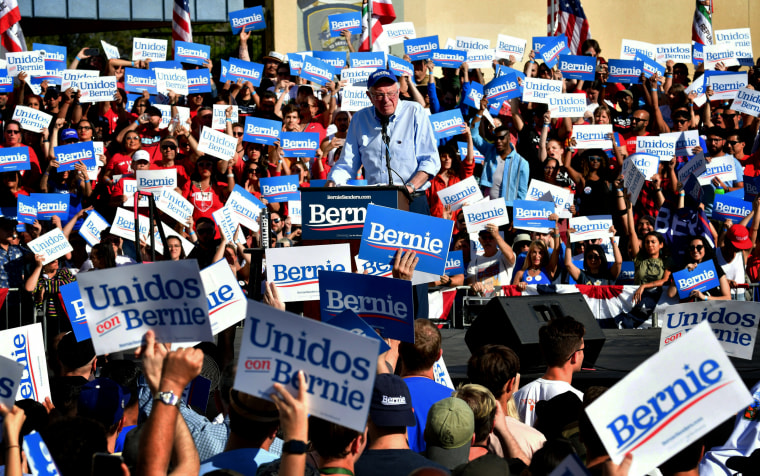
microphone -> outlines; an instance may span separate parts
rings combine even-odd
[[[387,130],[389,122],[388,116],[379,115],[382,128],[381,131],[382,140],[384,144],[386,160],[386,166],[388,175],[389,185],[393,185],[392,171],[391,164],[391,159],[389,150],[390,138]]]

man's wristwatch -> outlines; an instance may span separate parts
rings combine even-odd
[[[290,440],[283,443],[282,448],[282,453],[297,454],[305,454],[308,450],[308,446],[306,442],[299,440]]]
[[[410,187],[411,187],[412,191],[411,193],[415,193],[417,191],[417,187],[414,184],[410,183],[405,184]]]
[[[175,395],[173,391],[168,391],[164,392],[158,391],[154,396],[154,401],[158,401],[167,405],[175,406],[179,406],[181,401],[179,396]]]

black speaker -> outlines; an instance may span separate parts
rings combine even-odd
[[[541,369],[546,365],[540,350],[539,343],[538,330],[550,320],[558,317],[569,316],[582,323],[585,327],[583,367],[592,367],[600,353],[605,341],[604,334],[587,304],[581,294],[553,294],[549,295],[507,297],[496,297],[489,301],[485,308],[472,323],[465,336],[465,341],[471,353],[486,344],[498,344],[507,346],[516,352],[520,358],[522,372]]]

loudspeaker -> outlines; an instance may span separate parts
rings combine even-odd
[[[498,344],[507,346],[516,352],[520,358],[522,371],[542,369],[546,365],[539,346],[538,330],[550,320],[558,317],[569,316],[582,323],[585,327],[584,344],[584,367],[592,367],[600,353],[605,341],[604,335],[589,307],[581,294],[554,294],[550,295],[506,297],[496,297],[489,301],[485,308],[473,322],[465,336],[465,341],[471,353],[487,344]]]

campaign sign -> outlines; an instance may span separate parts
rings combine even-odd
[[[48,44],[33,43],[32,48],[35,51],[45,51],[45,68],[49,74],[55,74],[51,72],[54,72],[58,74],[66,68],[67,64],[67,50],[65,46],[50,45]]]
[[[111,227],[110,233],[114,235],[119,236],[127,240],[134,242],[135,238],[135,220],[134,213],[123,208],[118,208],[114,217]],[[147,217],[143,215],[139,215],[140,238],[147,242],[149,239],[149,221]]]
[[[711,98],[711,101],[724,100],[732,100],[738,95],[738,91],[747,86],[748,82],[748,76],[747,72],[727,72],[727,74],[714,74],[706,75],[706,84],[712,88],[714,94]]]
[[[29,149],[26,145],[19,147],[9,147],[0,149],[0,172],[28,170],[30,169],[30,162]]]
[[[358,275],[359,274],[387,277],[392,277],[392,270],[393,266],[390,264],[383,264],[375,263],[360,259],[357,255],[354,258]]]
[[[523,200],[515,200],[514,205],[513,214],[514,228],[522,230],[535,231],[542,233],[547,233],[556,226],[555,222],[548,220],[549,215],[555,212],[553,203],[541,201]]]
[[[730,195],[720,194],[715,194],[714,205],[712,213],[712,219],[723,221],[731,219],[734,223],[738,223],[752,212],[752,203]]]
[[[587,408],[586,412],[612,460],[618,465],[627,453],[633,453],[633,459],[629,474],[646,474],[691,443],[752,402],[752,397],[720,345],[708,323],[703,323],[641,364]]]
[[[552,118],[561,118],[570,117],[574,118],[583,116],[587,109],[586,98],[583,94],[572,94],[567,93],[549,96],[548,100],[549,110]]]
[[[313,51],[312,54],[313,58],[319,59],[332,67],[333,74],[337,75],[341,72],[339,71],[346,66],[346,52],[328,51]]]
[[[247,306],[247,299],[240,286],[235,275],[225,259],[222,259],[200,271],[200,275],[208,303],[208,310],[212,333],[215,335],[244,319]]]
[[[233,35],[238,35],[243,29],[247,32],[252,31],[262,30],[266,28],[266,25],[264,17],[263,7],[258,6],[236,11],[229,12],[228,16]]]
[[[744,201],[752,203],[760,192],[760,176],[756,177],[752,177],[745,175],[743,176],[744,192]],[[21,196],[18,197],[21,198]]]
[[[49,126],[52,119],[52,116],[42,111],[31,108],[25,106],[17,105],[14,110],[12,119],[18,121],[23,129],[38,133]]]
[[[447,258],[446,262],[445,275],[449,276],[453,276],[459,274],[464,274],[465,272],[462,250],[457,250],[455,251],[450,251]]]
[[[7,69],[0,69],[0,92],[4,92],[8,93],[13,92],[13,78],[7,74]]]
[[[570,218],[569,227],[576,230],[569,235],[571,243],[587,240],[602,239],[609,239],[612,235],[609,230],[612,226],[612,217],[608,215],[598,215],[596,216],[582,216]]]
[[[749,28],[735,28],[737,29],[716,30],[714,31],[716,43],[722,43],[727,44],[731,47],[733,55],[738,61],[741,66],[754,66],[751,34]]]
[[[734,110],[740,113],[744,113],[756,117],[760,116],[760,92],[743,87],[739,89],[731,107]]]
[[[261,197],[266,198],[270,203],[275,203],[286,202],[290,200],[295,200],[299,199],[298,186],[299,188],[298,176],[294,175],[286,175],[288,176],[268,177],[262,177],[260,180]]]
[[[54,148],[54,154],[55,158],[59,163],[58,172],[74,170],[77,163],[82,162],[87,167],[92,167],[96,165],[95,153],[92,141],[81,142],[58,146]]]
[[[725,301],[708,301],[710,302],[687,303],[668,306],[662,320],[662,328],[660,342],[660,349],[675,342],[703,321],[707,321],[726,354],[733,357],[751,360],[757,335],[759,315],[757,311],[757,305],[749,302]]]
[[[115,76],[91,76],[87,77],[82,77],[76,80],[76,84],[80,91],[80,102],[87,103],[106,102],[113,101],[117,91],[117,81]]]
[[[234,125],[239,121],[239,109],[237,105],[232,106],[224,104],[215,104],[211,107],[213,108],[212,117],[212,123],[211,127],[216,130],[222,130],[226,129],[226,112],[227,108],[232,107],[230,119]]]
[[[612,142],[607,136],[613,132],[611,124],[604,124],[600,125],[574,125],[572,129],[572,137],[576,142],[575,149],[590,149],[594,148],[607,149],[612,149]]]
[[[439,48],[438,35],[419,38],[404,40],[404,51],[411,59],[413,61],[432,58],[432,51]]]
[[[492,66],[494,58],[495,58],[493,49],[480,50],[470,49],[466,51],[466,60],[468,67],[474,69],[479,68],[488,68]]]
[[[288,207],[289,217],[291,220],[291,224],[296,225],[302,225],[302,216],[301,199],[297,200],[292,200],[288,201]]]
[[[508,35],[498,34],[497,38],[497,42],[495,50],[495,55],[500,58],[508,59],[513,55],[516,62],[520,62],[523,60],[523,56],[525,52],[527,40],[514,37]]]
[[[431,58],[435,66],[443,68],[458,68],[463,62],[467,60],[467,51],[454,49],[437,49],[433,50]]]
[[[58,476],[61,474],[52,458],[49,450],[39,433],[33,431],[24,437],[22,445],[31,473],[37,476]]]
[[[282,383],[292,395],[297,395],[298,371],[304,371],[308,395],[308,413],[357,431],[364,431],[374,384],[379,344],[377,340],[352,333],[327,324],[275,309],[267,305],[249,300],[236,376],[233,388],[270,401],[274,383]]]
[[[31,399],[43,403],[46,397],[50,397],[50,388],[49,384],[45,350],[45,343],[42,331],[42,324],[38,323],[0,331],[0,356],[13,360],[23,366],[23,370],[15,400]]]
[[[684,184],[687,182],[689,176],[694,175],[692,176],[699,177],[706,171],[706,166],[707,162],[703,153],[698,154],[689,158],[688,162],[685,164],[677,171],[678,181]]]
[[[333,189],[327,189],[323,191],[311,191],[302,194],[303,220],[303,239],[308,240],[339,239],[357,239],[361,238],[367,211],[367,205],[371,203],[382,206],[396,208],[398,200],[398,192],[394,190],[369,190],[353,192]]]
[[[483,87],[483,93],[487,100],[489,105],[493,104],[497,104],[501,105],[504,101],[524,95],[524,88],[520,87],[516,75],[503,75],[493,79]],[[473,108],[479,109],[480,105],[478,102]]]
[[[565,79],[573,79],[593,81],[595,77],[596,59],[595,57],[587,56],[582,56],[567,54],[563,54],[559,56],[559,69]]]
[[[77,280],[83,300],[84,309],[95,350],[98,355],[125,350],[139,346],[146,331],[153,329],[159,342],[185,342],[212,341],[213,337],[208,315],[208,304],[196,260],[167,261],[80,273]]]
[[[31,198],[36,201],[37,215],[38,220],[50,220],[54,215],[57,216],[64,222],[68,219],[70,198],[70,194],[48,193],[31,193]]]
[[[686,181],[683,186],[683,189],[687,195],[691,197],[697,203],[701,202],[703,193],[702,187],[699,183],[697,177],[693,175],[689,175]]]
[[[76,281],[60,286],[60,293],[77,342],[91,338],[87,324],[84,312],[81,295]]]
[[[467,96],[463,98],[463,102],[469,106],[475,109],[479,109],[481,101],[484,95],[484,89],[482,84],[473,81],[469,83],[470,85]]]
[[[403,43],[404,40],[416,38],[416,31],[412,22],[395,22],[388,24],[382,25],[383,33],[381,36],[383,44],[389,46]]]
[[[699,183],[702,185],[706,185],[710,184],[713,178],[718,177],[724,182],[735,181],[737,177],[734,165],[734,156],[722,156],[720,157],[712,158],[710,162],[705,164],[706,169],[704,173],[698,176]]]
[[[562,94],[562,81],[556,80],[551,80],[536,78],[526,78],[523,82],[522,102],[528,102],[549,104],[549,97],[555,95]]]
[[[390,347],[376,331],[363,320],[352,310],[346,308],[346,310],[328,320],[326,319],[322,321],[329,324],[351,332],[355,334],[375,339],[379,342],[379,346],[378,355],[390,350]]]
[[[341,109],[346,111],[353,112],[372,106],[372,104],[368,96],[366,87],[346,86],[341,91],[342,102],[341,103]]]
[[[105,229],[111,225],[96,211],[93,210],[89,212],[87,217],[82,224],[79,230],[79,233],[91,247],[101,242],[101,231]]]
[[[443,274],[454,221],[369,204],[367,208],[365,224],[362,235],[359,253],[359,257],[366,260],[385,264],[392,262],[398,250],[408,250],[415,251],[419,260],[416,270],[439,275]]]
[[[155,72],[143,69],[129,68],[125,68],[125,74],[124,78],[125,90],[132,93],[141,93],[146,91],[150,94],[157,95]]]
[[[739,66],[739,62],[734,55],[733,47],[729,44],[721,43],[720,44],[706,45],[703,46],[704,63],[705,70],[715,70],[718,63],[723,63],[723,65],[727,67],[734,66]]]
[[[243,82],[248,81],[255,87],[260,85],[263,72],[263,66],[264,65],[248,61],[244,61],[236,58],[229,58],[229,68],[227,72],[227,80],[231,79],[234,81],[240,78]]]
[[[203,69],[187,70],[188,93],[191,94],[204,93],[211,92],[211,83],[210,72],[208,69],[202,68]]]
[[[549,68],[553,68],[558,63],[559,57],[561,54],[569,52],[568,45],[568,41],[566,35],[556,35],[558,36],[545,37],[543,47],[536,51],[541,57]]]
[[[150,59],[152,61],[165,61],[167,54],[167,40],[139,38],[135,37],[133,40],[132,60],[134,61]]]
[[[200,139],[198,143],[198,150],[205,153],[223,160],[230,160],[235,154],[237,146],[237,139],[234,137],[208,127],[204,126],[202,130]]]
[[[667,140],[674,138],[676,139],[675,148],[675,156],[692,156],[694,147],[699,146],[699,132],[696,130],[689,130],[681,132],[675,132],[660,134],[660,138]]]
[[[433,127],[436,140],[440,140],[446,138],[455,136],[463,133],[465,123],[461,113],[460,109],[456,108],[455,109],[430,115],[430,120]]]
[[[643,61],[627,60],[616,60],[612,59],[608,61],[609,69],[609,73],[608,82],[615,83],[630,83],[635,84],[639,83],[639,78],[643,71]]]
[[[556,213],[562,218],[570,218],[569,208],[573,203],[573,195],[569,190],[539,180],[531,179],[526,197],[526,200],[539,201],[546,193],[550,193],[554,201]]]
[[[478,202],[484,198],[474,176],[471,176],[437,192],[439,198],[444,206],[450,205],[452,212],[457,210],[462,207],[465,203],[473,203]]]
[[[256,143],[267,145],[274,145],[275,141],[279,140],[282,126],[281,122],[255,117],[249,116],[245,118],[245,123],[243,141],[247,142]]]
[[[236,243],[235,236],[238,228],[238,224],[234,219],[232,210],[227,207],[222,207],[212,213],[212,217],[218,227],[221,234],[229,243]]]
[[[414,316],[412,284],[410,281],[363,274],[348,275],[334,271],[320,270],[319,277],[320,308],[322,319],[328,321],[346,310],[352,310],[370,326],[380,332],[381,337],[396,339],[406,342],[414,342]]]
[[[509,219],[504,198],[501,197],[495,200],[484,200],[461,207],[464,215],[467,231],[470,233],[476,233],[481,230],[485,230],[488,224],[493,224],[498,227],[509,223]]]
[[[171,91],[179,95],[185,96],[189,94],[188,87],[187,75],[185,71],[181,69],[169,69],[155,68],[153,71],[155,75],[157,92],[163,94],[167,94]]]
[[[650,43],[633,40],[623,39],[621,42],[621,49],[620,58],[623,60],[631,60],[635,59],[636,54],[639,53],[644,55],[652,59],[656,59],[656,46]]]
[[[174,40],[174,59],[183,63],[203,66],[206,60],[210,60],[210,46],[202,44]]]
[[[108,43],[103,40],[100,41],[107,59],[119,59],[121,56],[118,47],[115,46]]]
[[[688,43],[683,43],[681,44],[663,44],[655,45],[656,49],[656,55],[655,60],[659,63],[665,64],[668,60],[672,60],[677,63],[680,62],[688,64],[692,62],[692,54],[691,45]]]
[[[317,84],[322,85],[332,80],[334,75],[336,74],[335,68],[331,65],[319,59],[307,56],[304,56],[303,65],[300,76]]]
[[[405,75],[409,76],[410,78],[414,78],[414,72],[413,65],[409,62],[391,55],[387,55],[387,63],[388,69],[392,72],[398,77]]]
[[[362,30],[361,13],[357,11],[353,12],[350,12],[332,15],[328,15],[328,22],[330,37],[340,37],[344,31],[348,31],[353,35],[360,34]]]
[[[37,238],[27,243],[29,248],[35,255],[40,254],[44,256],[43,264],[46,264],[64,255],[73,251],[73,249],[59,227],[54,229]]]
[[[220,63],[221,61],[220,76],[220,82],[226,82],[227,80],[227,76],[229,68],[229,61],[222,59],[221,58]]]
[[[621,265],[621,269],[616,284],[621,285],[633,285],[635,276],[635,266],[633,261],[623,261]],[[582,268],[582,262],[581,264],[581,270]]]
[[[657,74],[661,76],[665,75],[665,67],[661,65],[654,60],[640,53],[637,53],[634,60],[642,62],[643,66],[643,71],[646,78],[650,78],[652,75]]]
[[[351,259],[350,248],[347,243],[338,244],[307,246],[292,248],[270,248],[266,249],[267,280],[277,285],[280,297],[283,302],[319,300],[319,281],[318,276],[319,270],[343,272],[343,279],[353,279],[353,275],[347,274],[351,272]]]
[[[306,157],[308,158],[316,156],[316,151],[319,146],[319,134],[314,132],[280,132],[280,146],[283,150],[285,157]]]
[[[468,37],[460,36],[455,37],[455,48],[463,50],[490,50],[490,40],[477,38]]]
[[[177,187],[177,169],[173,168],[168,169],[146,170],[139,170],[135,172],[136,178],[136,186],[139,191],[151,192],[156,196],[160,196],[162,189],[168,189],[172,190]]]
[[[20,72],[24,72],[31,76],[40,76],[46,74],[46,66],[45,61],[46,55],[44,51],[28,51],[26,52],[12,52],[6,53],[7,74],[12,77],[17,77]]]
[[[362,67],[358,68],[353,67],[342,69],[340,73],[340,80],[345,82],[346,86],[362,86],[366,92],[366,84],[369,76],[379,68],[371,67]],[[351,59],[353,63],[353,55]]]
[[[7,408],[11,409],[15,403],[18,387],[24,372],[24,366],[14,359],[0,356],[0,381],[0,403],[4,404]]]
[[[165,61],[153,61],[148,64],[148,69],[150,70],[161,69],[165,69],[184,70],[181,62],[172,60]]]
[[[673,279],[679,294],[679,298],[684,299],[688,298],[692,291],[704,291],[720,286],[719,279],[712,260],[708,260],[699,264],[696,268],[691,271],[687,269],[673,273]]]
[[[694,104],[700,107],[706,102],[706,94],[705,79],[704,75],[702,75],[692,81],[690,85],[686,88],[684,92],[689,96],[693,91],[697,94],[696,98],[693,100]]]
[[[32,224],[37,220],[37,203],[36,199],[19,193],[17,203],[17,219],[19,223]]]
[[[659,157],[659,161],[670,161],[675,155],[677,138],[672,136],[651,136],[640,136],[636,137],[636,149],[637,153],[643,153]]]
[[[259,227],[258,223],[260,211],[265,206],[252,194],[239,185],[236,184],[233,190],[230,194],[225,205],[233,210],[235,218],[238,223],[254,232],[258,231]]]
[[[643,153],[634,153],[629,156],[628,160],[632,161],[634,164],[644,176],[648,182],[658,171],[660,158],[654,155]]]

